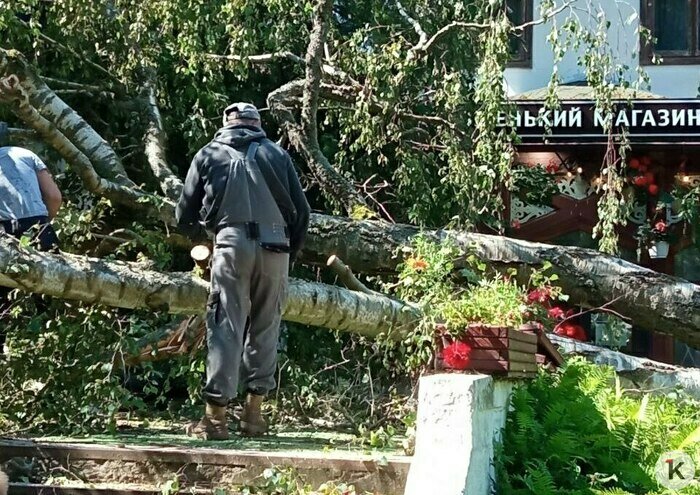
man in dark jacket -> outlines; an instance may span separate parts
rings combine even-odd
[[[239,425],[242,434],[257,435],[267,431],[267,425],[261,414],[261,405],[265,395],[275,387],[276,355],[282,309],[286,300],[289,260],[294,258],[302,246],[308,224],[310,210],[291,159],[283,149],[267,138],[261,126],[259,113],[253,105],[238,102],[224,110],[224,127],[217,132],[213,140],[198,152],[192,162],[175,215],[181,228],[194,238],[208,234],[214,238],[210,295],[207,305],[207,379],[203,394],[206,403],[205,416],[189,428],[190,435],[212,439],[228,439],[226,405],[237,395],[239,378],[248,395]]]

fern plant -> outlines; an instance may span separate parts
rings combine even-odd
[[[683,448],[700,466],[700,404],[689,399],[672,400],[666,397],[644,395],[624,390],[613,369],[592,364],[575,357],[556,373],[541,373],[537,379],[515,391],[502,441],[497,450],[496,465],[498,492],[505,495],[586,494],[632,494],[665,493],[655,480],[654,467],[659,456],[664,452]],[[700,486],[686,488],[682,494],[700,495]]]

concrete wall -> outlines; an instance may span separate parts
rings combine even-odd
[[[420,378],[415,451],[407,480],[405,495],[491,495],[493,487],[494,471],[492,464],[495,442],[499,439],[505,424],[513,382],[488,376],[457,373],[444,373]]]
[[[639,42],[638,37],[640,0],[577,0],[577,7],[587,9],[588,4],[601,8],[611,22],[608,38],[612,48],[615,52],[619,62],[630,66],[628,77],[633,80],[636,76],[636,70],[639,65]],[[553,64],[553,55],[546,38],[551,29],[551,23],[533,27],[532,44],[532,68],[510,68],[505,71],[509,95],[514,95],[546,86],[551,76]],[[700,83],[700,65],[673,65],[651,66],[646,65],[646,69],[651,81],[651,92],[668,98],[693,98],[698,96],[698,87]],[[559,66],[559,72],[563,83],[578,81],[585,79],[583,69],[577,65],[577,57],[573,53],[567,55]],[[539,18],[540,0],[534,0],[533,18]],[[564,12],[556,18],[560,26],[566,19],[568,13]],[[579,13],[581,20],[585,19],[585,14]]]

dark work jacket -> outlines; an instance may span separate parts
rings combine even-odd
[[[261,129],[249,126],[228,126],[219,130],[212,141],[202,148],[195,156],[190,166],[181,196],[176,209],[176,219],[181,230],[192,238],[203,239],[208,231],[212,234],[216,229],[216,219],[226,186],[231,157],[226,150],[226,145],[233,147],[244,154],[252,141],[257,141],[260,145],[256,154],[256,162],[288,226],[290,235],[290,254],[293,259],[302,247],[309,221],[310,209],[291,159],[286,151],[269,139]]]

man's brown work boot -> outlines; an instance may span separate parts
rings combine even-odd
[[[206,403],[205,414],[199,422],[194,422],[187,426],[186,432],[188,436],[194,437],[206,440],[229,440],[229,435],[226,414],[226,407],[213,405]]]
[[[259,436],[265,434],[268,429],[268,425],[261,413],[261,406],[264,399],[264,395],[259,395],[248,393],[246,399],[245,405],[241,414],[240,419],[239,428],[242,435],[247,436]]]

